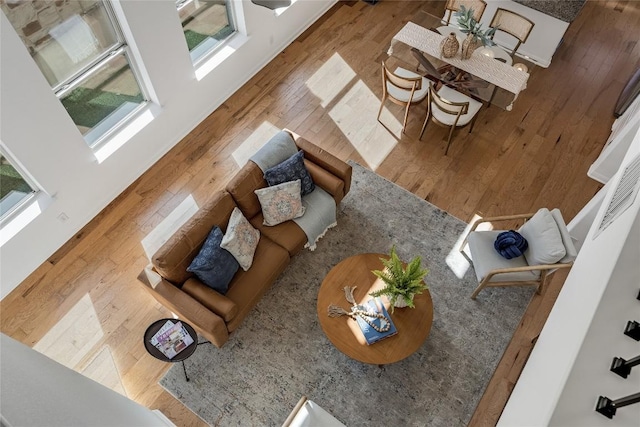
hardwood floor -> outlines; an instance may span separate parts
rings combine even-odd
[[[200,204],[228,181],[253,142],[261,141],[275,128],[289,128],[345,160],[353,159],[466,222],[478,216],[535,211],[539,207],[559,207],[568,222],[601,187],[585,174],[609,136],[614,104],[628,77],[640,66],[640,3],[632,1],[588,1],[580,15],[570,27],[548,70],[537,68],[510,113],[493,107],[482,110],[471,135],[463,131],[455,137],[448,156],[444,156],[446,129],[431,125],[420,142],[417,138],[424,116],[424,105],[412,109],[406,134],[400,135],[401,109],[390,104],[381,118],[391,133],[375,120],[381,94],[380,60],[393,34],[422,6],[435,13],[443,10],[443,2],[382,1],[374,5],[355,1],[339,3],[170,151],[0,303],[1,331],[80,372],[87,372],[149,408],[159,409],[179,426],[203,425],[202,421],[161,388],[157,383],[169,366],[147,355],[140,338],[150,322],[170,314],[136,283],[136,275],[148,263],[140,241],[190,195]],[[494,425],[562,285],[564,276],[557,275],[542,295],[534,297],[473,418],[471,425]]]

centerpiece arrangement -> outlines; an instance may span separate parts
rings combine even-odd
[[[482,45],[485,46],[491,46],[495,45],[492,39],[497,27],[482,29],[482,25],[474,18],[474,10],[471,8],[468,9],[464,6],[460,6],[460,9],[453,14],[457,19],[457,23],[459,28],[462,33],[467,34],[467,37],[463,41],[461,55],[464,60],[470,58],[473,51]]]
[[[389,300],[392,313],[395,307],[401,308],[406,307],[415,308],[413,300],[414,296],[428,289],[428,285],[423,280],[429,271],[421,267],[421,258],[417,256],[404,268],[404,264],[397,254],[394,245],[390,250],[390,259],[380,258],[384,266],[384,270],[374,270],[371,272],[385,283],[385,287],[369,294],[374,297],[386,295]]]

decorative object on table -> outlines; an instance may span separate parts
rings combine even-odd
[[[517,64],[513,64],[513,68],[526,73],[527,71],[528,73],[528,68],[525,64],[521,63],[515,63]]]
[[[494,243],[494,247],[503,258],[510,259],[520,257],[528,247],[528,242],[521,234],[513,230],[508,230],[510,231],[501,232],[497,237]]]
[[[464,41],[463,39],[461,56],[464,60],[470,58],[474,50],[481,46],[491,46],[495,44],[491,38],[493,37],[497,28],[482,29],[482,25],[474,18],[474,12],[472,8],[468,9],[460,5],[460,9],[453,15],[457,17],[457,23],[462,33],[467,34],[467,36]]]
[[[333,304],[328,307],[327,314],[330,317],[348,316],[355,320],[358,324],[368,345],[372,344],[382,339],[396,334],[397,330],[381,301],[370,299],[366,304],[362,305],[357,304],[353,294],[357,286],[347,286],[343,288],[346,300],[351,304],[351,311],[348,311],[341,307]]]
[[[428,273],[428,269],[421,269],[421,258],[417,256],[404,268],[404,264],[397,255],[394,244],[391,249],[389,259],[380,258],[385,268],[384,270],[374,270],[371,272],[385,283],[385,287],[369,294],[374,297],[385,295],[389,298],[392,313],[395,307],[401,308],[406,307],[415,308],[413,300],[414,295],[419,294],[428,289],[428,285],[422,280]]]
[[[460,45],[455,34],[456,33],[451,32],[448,36],[443,39],[440,45],[441,53],[442,58],[450,58],[454,57],[457,53],[460,47]]]

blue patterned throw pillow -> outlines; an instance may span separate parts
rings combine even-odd
[[[228,286],[239,267],[239,264],[232,254],[225,249],[221,248],[220,245],[223,238],[223,234],[220,228],[215,226],[209,234],[198,254],[187,269],[187,271],[192,272],[206,285],[224,295],[228,291]]]
[[[294,181],[300,178],[301,182],[301,195],[305,195],[310,193],[315,189],[315,185],[309,173],[304,164],[304,151],[298,151],[297,153],[281,163],[265,171],[264,176],[269,186],[277,185],[286,182]]]

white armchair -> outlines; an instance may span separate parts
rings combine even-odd
[[[292,411],[283,424],[282,427],[345,427],[345,425],[339,421],[329,413],[314,402],[303,396]]]
[[[471,260],[473,264],[479,284],[472,294],[471,298],[475,299],[480,291],[486,287],[535,285],[539,294],[544,285],[547,277],[556,270],[560,268],[570,268],[577,255],[577,252],[560,211],[556,209],[549,211],[545,207],[535,213],[483,218],[475,222],[459,250],[466,256],[464,250],[467,243]],[[493,223],[508,220],[525,220],[524,224],[518,231],[528,241],[528,247],[522,256],[510,259],[505,258],[494,249],[494,243],[498,235],[506,230],[477,231],[477,227],[482,223],[489,222]]]

